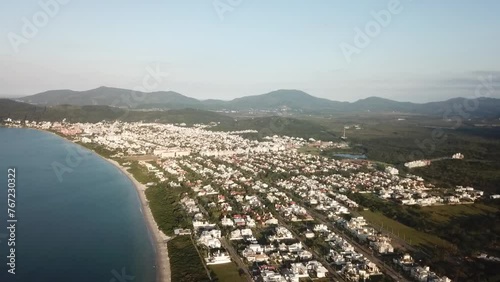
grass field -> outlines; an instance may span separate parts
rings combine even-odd
[[[219,282],[242,282],[246,281],[245,276],[240,276],[239,273],[237,265],[234,263],[226,263],[228,264],[211,265],[210,264],[209,269],[213,271],[215,273],[216,277]]]
[[[159,158],[153,155],[140,155],[138,156],[125,156],[124,159],[134,161],[155,161]]]
[[[139,165],[139,163],[134,161],[129,167],[130,167],[128,170],[134,177],[138,182],[145,184],[149,182],[155,181],[155,179],[154,175],[150,174],[144,166]]]
[[[320,151],[319,149],[314,147],[305,146],[297,149],[298,152],[306,154],[319,155]]]
[[[448,242],[434,235],[419,231],[415,229],[400,223],[394,220],[387,217],[381,213],[377,212],[373,212],[369,210],[364,210],[359,213],[369,222],[376,227],[380,228],[383,224],[383,228],[386,232],[388,230],[399,236],[402,239],[414,246],[425,245],[423,246],[430,247],[438,246],[443,247],[451,247],[451,243]]]
[[[451,218],[464,215],[471,215],[491,213],[497,212],[498,210],[497,208],[483,204],[467,204],[463,205],[448,205],[427,207],[423,207],[421,211],[428,213],[433,222],[442,223],[448,222]]]

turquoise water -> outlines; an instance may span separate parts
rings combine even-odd
[[[139,198],[130,180],[111,164],[88,151],[75,151],[80,147],[52,134],[35,130],[23,129],[0,128],[0,281],[73,282],[118,282],[131,281],[146,282],[155,280],[155,253],[151,238],[141,212]],[[7,243],[7,170],[10,166],[16,168],[16,216],[18,220],[16,224],[16,275],[7,273],[8,248]],[[72,169],[61,174],[61,178],[57,177],[53,164],[61,168]],[[79,160],[71,156],[81,156]]]

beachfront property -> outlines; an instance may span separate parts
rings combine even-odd
[[[484,195],[480,191],[466,187],[458,187],[439,195],[440,188],[434,187],[418,176],[401,174],[393,167],[383,171],[377,170],[366,161],[337,160],[315,155],[299,153],[297,149],[319,141],[285,136],[269,136],[260,141],[244,139],[238,133],[210,131],[201,126],[193,127],[151,123],[111,123],[102,122],[97,124],[86,123],[30,124],[37,127],[63,132],[77,141],[95,144],[116,152],[123,156],[153,155],[157,161],[140,161],[141,165],[161,183],[170,189],[189,187],[190,193],[179,199],[185,213],[192,217],[192,229],[177,228],[174,234],[180,236],[190,234],[206,256],[205,264],[227,262],[228,253],[221,241],[227,239],[230,248],[235,248],[238,258],[247,264],[250,270],[257,261],[260,265],[255,271],[256,278],[266,281],[295,281],[300,278],[315,278],[330,275],[340,275],[351,281],[360,281],[374,275],[381,275],[376,258],[362,255],[358,246],[351,244],[349,240],[355,239],[378,254],[389,254],[394,252],[391,239],[368,224],[364,218],[350,215],[360,205],[346,196],[346,192],[371,194],[385,200],[407,205],[412,204],[420,205],[449,204],[476,200]],[[325,255],[318,256],[301,241],[311,239],[324,241],[326,245]],[[305,226],[301,231],[287,225],[291,222]],[[207,209],[215,212],[221,216],[214,218],[209,216]],[[421,267],[413,263],[409,269]],[[332,266],[339,268],[333,271]],[[345,234],[338,231],[345,230]]]

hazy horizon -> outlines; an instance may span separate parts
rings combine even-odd
[[[315,96],[332,100],[349,101],[375,96],[401,101],[422,102],[446,100],[455,97],[472,97],[482,78],[490,77],[494,88],[500,87],[500,57],[496,55],[500,47],[500,19],[497,15],[500,1],[471,2],[441,1],[380,0],[360,4],[343,1],[256,1],[205,0],[201,1],[129,1],[31,0],[2,2],[0,31],[3,35],[0,40],[0,92],[7,96],[25,96],[56,89],[88,90],[103,86],[132,89],[143,85],[149,68],[158,68],[165,76],[148,91],[175,91],[193,98],[230,100],[238,97],[262,94],[278,89],[298,89]],[[492,97],[500,97],[497,90]]]
[[[226,101],[230,101],[234,99],[251,96],[256,96],[266,94],[277,91],[282,90],[295,90],[302,91],[306,93],[315,97],[328,99],[333,101],[346,102],[355,102],[364,99],[372,97],[376,97],[388,99],[399,102],[409,102],[418,104],[422,104],[430,102],[438,102],[447,100],[455,98],[479,98],[477,97],[472,97],[472,95],[464,96],[458,96],[426,101],[415,101],[400,99],[396,99],[378,96],[374,95],[363,97],[353,100],[340,100],[334,99],[327,97],[320,97],[307,92],[300,89],[276,89],[262,93],[257,93],[240,96],[232,98],[225,99],[211,98],[197,98],[192,96],[187,93],[183,93],[173,90],[169,90],[145,91],[145,93],[162,92],[175,92],[182,95],[200,100],[200,101],[212,99],[217,100]],[[71,89],[55,89],[44,91],[37,93],[26,95],[12,95],[0,94],[0,99],[4,98],[9,99],[17,99],[29,96],[43,93],[48,91],[57,90],[66,90],[82,92],[92,90],[103,87],[120,89],[131,90],[129,91],[134,92],[133,90],[120,87],[104,86],[101,86],[90,89],[79,90]],[[478,97],[499,98],[500,100],[500,97],[488,95],[483,95]],[[496,84],[495,89],[498,88]]]

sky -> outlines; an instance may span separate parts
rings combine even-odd
[[[170,90],[199,99],[231,99],[243,96],[261,94],[280,89],[300,89],[314,96],[343,101],[353,101],[371,96],[376,96],[402,101],[423,102],[473,96],[479,84],[490,81],[494,90],[484,94],[500,98],[500,15],[500,1],[430,0],[375,0],[369,1],[301,0],[160,0],[156,1],[108,0],[5,0],[0,2],[0,96],[9,97],[28,95],[55,89],[86,90],[104,86],[152,91]]]

